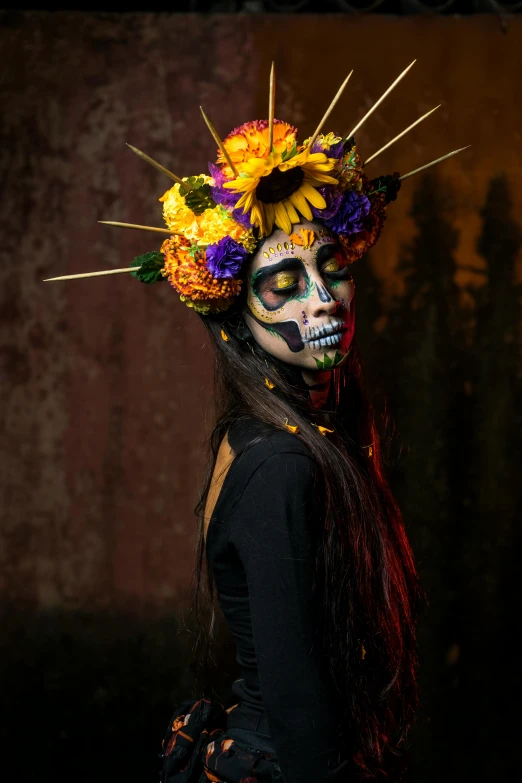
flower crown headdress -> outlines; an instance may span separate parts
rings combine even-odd
[[[353,72],[347,76],[311,137],[299,144],[296,128],[274,117],[275,95],[274,63],[270,73],[269,119],[248,122],[236,128],[222,141],[202,107],[203,118],[218,146],[218,156],[215,164],[209,164],[209,174],[180,178],[136,148],[128,145],[133,151],[172,179],[175,183],[161,198],[166,229],[109,221],[99,221],[109,225],[168,234],[160,249],[135,258],[130,267],[51,278],[47,281],[74,279],[126,272],[146,284],[168,279],[185,303],[203,315],[223,312],[231,306],[242,287],[241,271],[246,260],[262,238],[270,235],[275,225],[291,235],[293,225],[304,219],[320,221],[339,241],[349,264],[361,257],[379,238],[386,216],[386,206],[395,199],[403,180],[468,148],[460,148],[401,176],[397,172],[369,180],[364,169],[368,163],[434,112],[439,106],[424,114],[370,157],[363,161],[355,146],[355,133],[412,67],[415,59],[397,78],[349,133],[343,137],[320,132],[342,94]]]

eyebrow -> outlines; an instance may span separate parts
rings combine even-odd
[[[252,285],[255,289],[261,285],[266,279],[279,272],[289,270],[304,269],[304,265],[302,259],[298,257],[292,257],[271,265],[263,267],[254,272],[252,276]]]

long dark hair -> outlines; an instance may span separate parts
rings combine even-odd
[[[229,427],[238,417],[248,416],[282,429],[285,419],[299,427],[299,436],[311,451],[319,467],[324,495],[324,516],[317,555],[315,585],[324,608],[324,625],[321,636],[325,657],[344,712],[340,733],[361,778],[379,779],[402,774],[404,767],[404,742],[418,705],[415,615],[422,592],[401,515],[384,476],[380,445],[371,407],[363,393],[360,363],[354,346],[344,365],[334,370],[327,404],[319,411],[312,406],[299,373],[268,355],[251,337],[239,304],[223,317],[202,317],[215,346],[215,390],[216,422],[212,435],[207,478],[196,510],[199,522],[193,610],[198,619],[202,603],[201,595],[206,587],[210,608],[210,622],[198,628],[207,655],[214,633],[215,623],[213,583],[204,548],[204,509],[219,446]],[[334,435],[323,436],[313,424],[320,424],[336,431]],[[265,383],[266,377],[276,386],[271,391]]]

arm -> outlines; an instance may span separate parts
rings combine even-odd
[[[304,453],[281,452],[267,458],[256,470],[250,479],[235,512],[231,538],[245,569],[248,586],[253,634],[263,701],[273,741],[286,783],[331,783],[345,780],[347,762],[339,763],[336,714],[324,658],[320,656],[316,637],[318,609],[312,599],[312,581],[315,561],[314,534],[321,522],[321,509],[315,486],[315,462]]]

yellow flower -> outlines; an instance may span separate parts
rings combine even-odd
[[[180,185],[176,184],[159,199],[163,202],[163,214],[166,225],[174,234],[180,234],[189,241],[201,247],[216,243],[228,235],[242,245],[250,252],[254,250],[256,242],[251,229],[246,228],[233,219],[228,211],[221,205],[207,209],[201,215],[195,215],[187,205],[184,197],[179,194]],[[210,177],[201,175],[206,184],[212,181]]]
[[[325,135],[321,134],[318,135],[316,140],[321,146],[324,151],[329,151],[332,147],[336,145],[342,141],[342,137],[336,136],[333,132],[329,132],[329,133]],[[311,138],[305,140],[303,144],[306,148]]]
[[[332,172],[338,162],[336,158],[329,158],[323,153],[312,153],[306,149],[300,153],[284,161],[281,152],[275,152],[263,158],[253,157],[237,165],[239,176],[234,180],[224,183],[224,187],[242,195],[236,204],[236,208],[243,208],[244,213],[251,211],[251,223],[259,228],[260,236],[268,236],[272,231],[274,223],[288,234],[292,233],[292,224],[300,222],[300,215],[309,221],[313,219],[310,205],[320,209],[326,206],[325,200],[316,188],[326,184],[337,184],[338,180],[326,172]]]

